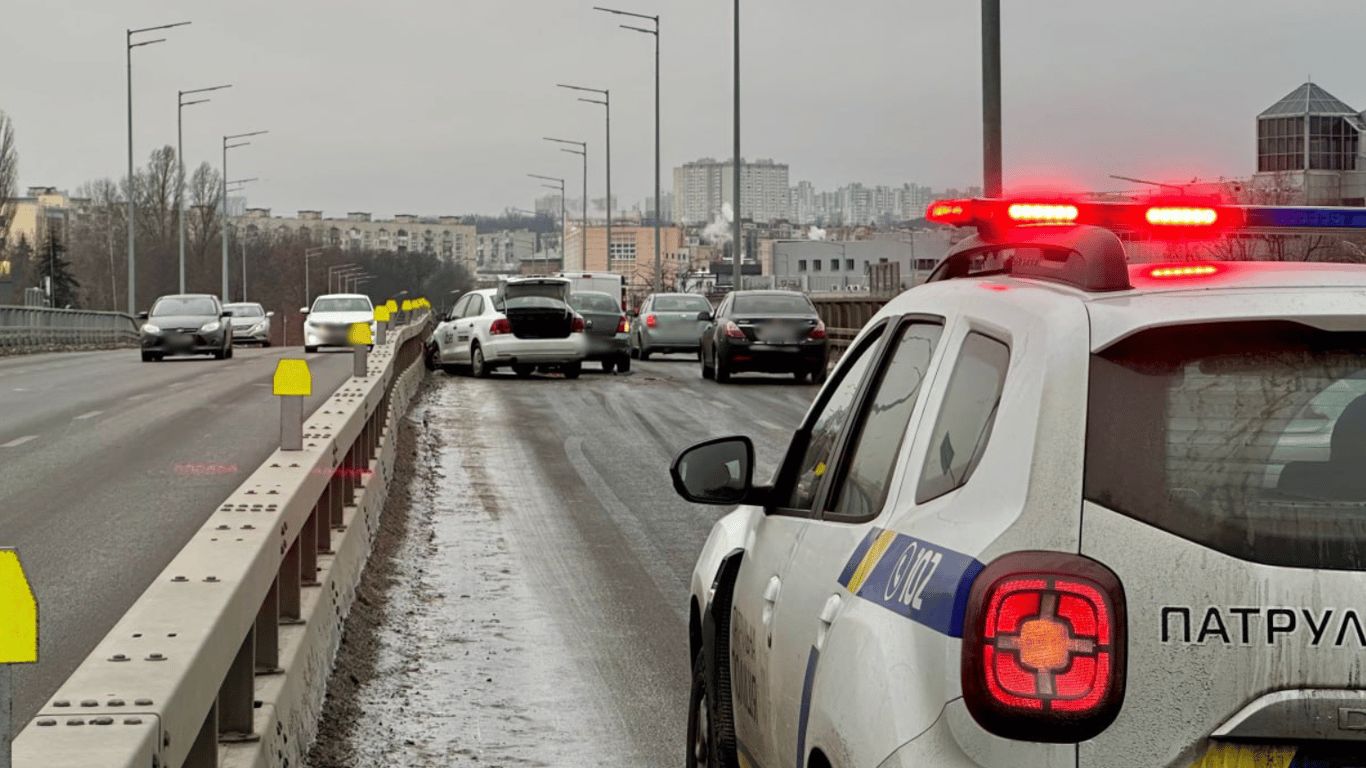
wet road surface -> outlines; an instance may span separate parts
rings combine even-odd
[[[393,540],[378,543],[348,629],[312,765],[673,766],[683,762],[688,687],[687,630],[688,579],[711,525],[726,509],[691,505],[675,495],[666,470],[676,452],[697,441],[726,434],[748,434],[756,440],[759,479],[768,477],[817,388],[778,376],[742,376],[725,386],[701,379],[697,361],[680,355],[637,363],[629,375],[607,375],[588,370],[577,382],[546,375],[523,380],[501,372],[486,380],[435,373],[406,420],[412,441],[398,476],[403,487],[384,518]]]

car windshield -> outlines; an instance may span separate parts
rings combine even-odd
[[[677,311],[697,312],[702,311],[711,311],[712,307],[706,298],[701,296],[660,296],[655,299],[653,309],[660,312]]]
[[[212,299],[203,297],[165,297],[158,300],[148,315],[153,317],[160,316],[193,315],[210,316],[217,315],[217,305]]]
[[[316,301],[313,308],[313,313],[326,312],[363,312],[372,311],[372,307],[368,299],[356,297],[331,297],[329,298],[321,298]]]
[[[803,295],[794,293],[790,296],[769,294],[761,295],[739,296],[735,299],[732,311],[736,314],[771,315],[788,314],[805,314],[812,315],[816,314],[812,305]]]
[[[1366,570],[1366,403],[1366,334],[1324,332],[1286,321],[1165,328],[1139,334],[1092,358],[1084,496],[1089,500],[1237,557],[1273,565]]]
[[[610,296],[605,294],[585,293],[576,293],[571,296],[570,303],[575,309],[582,311],[614,313],[612,312],[620,312],[620,308],[615,300]]]
[[[234,317],[258,317],[264,314],[262,309],[259,305],[251,304],[230,304],[225,306],[226,310],[232,312]]]

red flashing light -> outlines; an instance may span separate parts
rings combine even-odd
[[[498,318],[492,322],[489,331],[490,335],[511,334],[513,331],[510,321],[506,318]]]
[[[1105,730],[1118,712],[1124,692],[1125,639],[1123,593],[1114,574],[1090,559],[1060,553],[1027,552],[1008,555],[987,566],[974,582],[964,623],[962,669],[964,697],[971,713],[984,728],[1003,737],[1035,741],[1068,742],[1084,741]]]
[[[809,338],[816,339],[824,339],[827,335],[826,327],[823,321],[818,320],[817,324],[813,327],[809,333]]]
[[[727,321],[725,328],[725,335],[728,337],[741,339],[745,338],[745,335],[741,329],[732,321]]]
[[[930,221],[957,226],[975,223],[973,200],[940,200],[931,204],[927,210],[926,218]]]
[[[1149,277],[1160,279],[1207,277],[1220,273],[1222,269],[1219,265],[1209,264],[1178,264],[1176,265],[1164,265],[1151,268],[1146,272]]]
[[[1213,226],[1218,220],[1218,212],[1212,207],[1166,206],[1152,206],[1145,211],[1144,218],[1148,224],[1156,226]]]
[[[646,318],[646,323],[647,327],[652,328],[656,328],[658,325],[657,317],[653,314],[649,314]]]
[[[576,315],[573,321],[571,333],[581,333],[586,331],[586,324],[585,319],[581,316]]]
[[[1007,209],[1007,215],[1013,221],[1019,223],[1076,223],[1079,213],[1076,205],[1066,204],[1024,203],[1011,203]]]

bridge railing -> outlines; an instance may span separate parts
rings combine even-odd
[[[113,346],[136,343],[139,337],[138,325],[134,318],[123,313],[58,309],[24,306],[0,306],[0,350],[24,347],[44,347],[60,345],[81,346]]]
[[[887,296],[875,297],[866,294],[841,292],[837,293],[811,293],[809,297],[826,326],[828,336],[833,353],[832,359],[837,358],[856,336],[863,327],[889,300]]]
[[[276,450],[212,515],[14,740],[14,765],[56,768],[212,768],[242,765],[276,768],[302,765],[314,736],[326,686],[359,578],[379,525],[397,455],[397,427],[425,373],[421,352],[431,325],[423,314],[371,350],[365,374],[345,381],[303,424],[302,450]]]

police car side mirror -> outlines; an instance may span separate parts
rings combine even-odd
[[[742,435],[715,439],[694,445],[680,453],[673,463],[670,471],[674,487],[682,498],[694,503],[726,505],[752,502],[757,490],[752,485],[754,450],[751,439]]]

